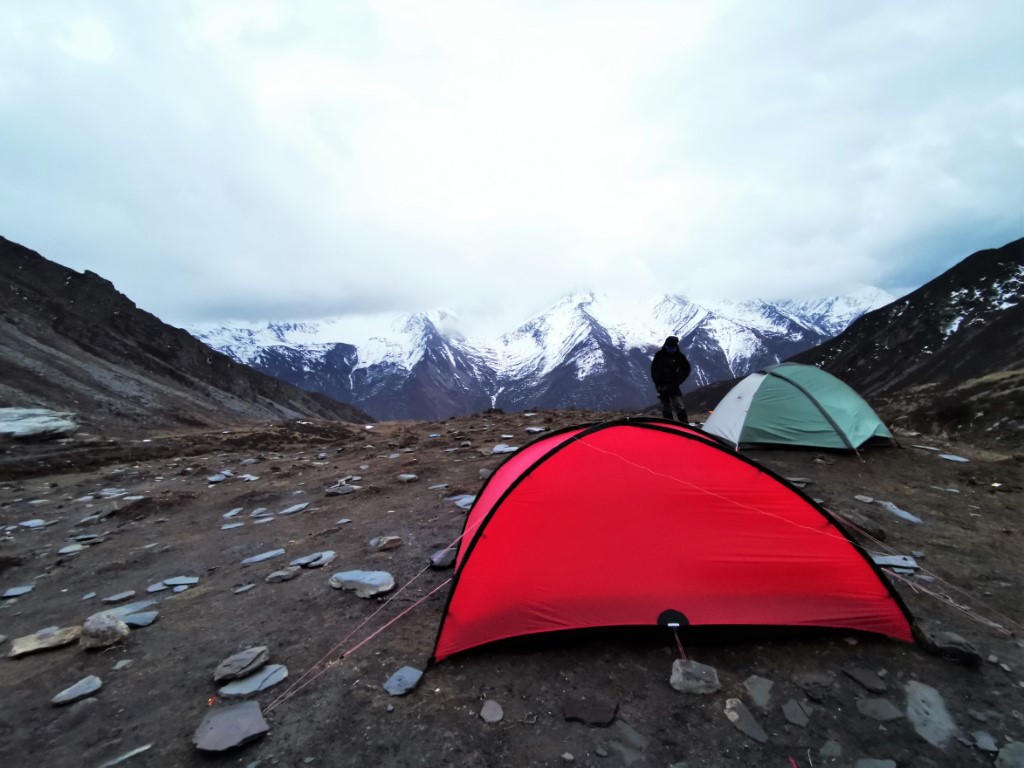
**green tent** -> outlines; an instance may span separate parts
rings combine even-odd
[[[769,444],[855,450],[871,440],[893,440],[893,436],[870,406],[847,384],[819,368],[793,363],[783,363],[752,374],[740,381],[720,402],[704,426],[704,431],[717,435],[738,448],[743,445]]]

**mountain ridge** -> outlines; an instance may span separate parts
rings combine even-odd
[[[752,367],[777,362],[828,339],[857,315],[893,300],[893,296],[876,288],[863,287],[850,295],[799,301],[723,300],[697,302],[684,295],[663,295],[636,300],[577,290],[489,342],[451,330],[454,314],[445,309],[428,312],[228,326],[202,323],[188,328],[198,339],[239,361],[304,388],[357,404],[379,418],[434,419],[475,412],[489,407],[516,410],[533,408],[632,409],[647,407],[654,399],[648,372],[650,356],[668,334],[679,335],[695,369],[686,390],[744,373]]]

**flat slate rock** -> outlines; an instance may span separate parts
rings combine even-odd
[[[256,587],[256,583],[250,583],[248,584],[235,586],[232,590],[234,594],[242,594],[251,590]]]
[[[292,560],[290,565],[295,566],[300,566],[306,568],[317,568],[325,566],[331,563],[337,556],[336,552],[331,550],[326,550]]]
[[[270,573],[265,579],[265,582],[270,583],[278,583],[291,580],[297,576],[301,570],[301,567],[293,565]]]
[[[12,640],[8,656],[12,658],[16,658],[33,653],[65,646],[77,641],[81,635],[83,628],[79,625],[59,629],[55,627],[48,628],[40,630],[33,634]]]
[[[177,576],[169,578],[163,580],[163,583],[170,586],[180,586],[184,585],[186,586],[198,584],[199,580],[199,577],[189,576]]]
[[[121,619],[125,616],[141,612],[156,604],[157,600],[140,600],[113,608],[105,609],[93,614],[90,618],[102,616],[112,616]]]
[[[499,703],[493,700],[488,699],[484,703],[480,711],[479,716],[486,722],[492,724],[500,722],[504,715],[503,710]]]
[[[329,583],[333,588],[352,591],[359,597],[368,598],[378,594],[387,592],[394,588],[395,584],[392,574],[382,571],[368,571],[355,570],[336,573],[330,577]]]
[[[917,681],[910,681],[905,686],[907,697],[907,716],[918,735],[933,746],[941,748],[957,733],[957,727],[949,713],[941,696],[936,689]]]
[[[768,735],[745,706],[741,700],[734,698],[729,698],[726,703],[724,711],[728,719],[740,732],[761,743],[767,743]]]
[[[209,752],[222,752],[240,746],[264,735],[269,731],[269,726],[263,717],[259,702],[252,701],[234,705],[212,708],[207,712],[193,736],[193,744],[199,750]]]
[[[253,673],[269,661],[269,649],[265,646],[254,646],[229,656],[220,663],[214,672],[213,677],[214,682],[222,682],[244,677]]]
[[[168,585],[163,582],[158,582],[147,587],[147,593],[154,593],[166,590],[170,588]]]
[[[279,516],[285,516],[298,513],[304,510],[309,506],[310,502],[306,502],[304,503],[296,504],[278,513]]]
[[[562,707],[563,718],[567,721],[575,721],[594,726],[603,727],[610,726],[615,719],[619,704],[587,699],[572,698],[565,701]]]
[[[795,699],[790,699],[782,705],[783,713],[787,721],[794,725],[801,727],[806,727],[809,723],[809,718],[807,713],[803,706]]]
[[[231,523],[222,525],[221,528],[223,530],[229,530],[244,526],[246,524],[243,522],[237,522],[235,523]]]
[[[924,639],[929,648],[945,658],[971,666],[976,666],[981,664],[982,659],[981,655],[973,645],[961,636],[955,633],[946,631],[924,632]]]
[[[123,602],[132,598],[136,594],[134,590],[128,590],[103,598],[101,602],[108,603],[116,603]]]
[[[865,698],[856,700],[856,706],[858,711],[865,716],[881,722],[886,722],[902,718],[903,714],[892,702],[887,699],[879,698]]]
[[[767,707],[770,701],[771,695],[771,690],[774,685],[773,681],[756,675],[752,675],[745,680],[743,684],[749,696],[752,703],[759,708],[763,709]]]
[[[415,482],[419,479],[417,475],[409,473],[402,473],[397,476],[398,482],[407,483]]]
[[[721,684],[718,678],[717,672],[713,667],[688,659],[678,659],[673,662],[670,680],[670,684],[673,689],[684,693],[705,694],[714,693],[721,689]]]
[[[455,548],[448,548],[437,551],[430,557],[430,567],[436,569],[446,569],[453,566],[457,556],[458,550]]]
[[[369,541],[370,548],[376,551],[385,551],[397,548],[403,544],[402,539],[398,536],[390,535],[375,537]]]
[[[226,698],[239,698],[252,695],[272,687],[285,680],[289,674],[286,666],[278,664],[268,664],[254,673],[242,678],[235,679],[219,689],[218,694]]]
[[[102,680],[94,675],[90,675],[64,690],[59,693],[51,699],[51,703],[58,706],[68,704],[91,695],[96,692],[102,687]]]
[[[285,549],[280,548],[255,555],[245,559],[242,561],[242,565],[254,564],[268,560],[285,554]]]
[[[15,598],[27,594],[33,590],[34,585],[26,585],[24,586],[20,586],[8,588],[2,595],[3,598]]]
[[[995,768],[1024,768],[1024,742],[1011,741],[1005,745],[999,752],[995,762]]]
[[[849,677],[870,692],[878,694],[885,693],[888,689],[886,683],[873,671],[868,669],[856,667],[845,667],[841,670]]]
[[[361,489],[361,486],[355,485],[344,484],[327,488],[325,492],[325,496],[337,496],[348,495],[356,492]]]
[[[159,611],[149,611],[126,615],[123,620],[128,627],[134,628],[138,628],[150,626],[159,616]]]
[[[393,696],[400,696],[405,694],[414,689],[419,683],[423,675],[422,671],[410,666],[404,666],[397,671],[385,682],[384,687],[387,692]]]

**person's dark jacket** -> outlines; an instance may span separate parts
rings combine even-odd
[[[663,346],[654,355],[651,366],[651,375],[659,396],[679,393],[679,389],[691,372],[691,365],[678,346],[672,347]]]

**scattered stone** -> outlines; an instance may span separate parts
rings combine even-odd
[[[933,651],[946,658],[955,661],[971,666],[981,665],[982,658],[980,654],[971,643],[956,633],[945,631],[937,632],[922,632],[921,637],[926,648]]]
[[[272,515],[267,508],[263,507],[259,507],[250,512],[250,517],[254,518],[267,517]]]
[[[594,749],[595,754],[599,757],[607,757],[609,754],[608,750],[602,745],[598,743]]]
[[[998,744],[992,735],[985,731],[978,730],[971,733],[975,746],[982,751],[993,753],[997,753],[999,750]]]
[[[76,542],[61,548],[57,553],[59,555],[70,555],[79,553],[87,548],[84,544]]]
[[[999,752],[995,764],[995,768],[1024,768],[1024,742],[1009,741]]]
[[[15,598],[27,594],[33,590],[34,585],[26,585],[24,586],[20,586],[8,588],[2,595],[3,598]]]
[[[239,698],[251,695],[270,688],[285,680],[288,675],[287,667],[279,664],[269,664],[254,673],[243,678],[236,679],[219,689],[218,694],[226,698]]]
[[[518,450],[518,446],[511,446],[504,443],[500,443],[495,445],[491,451],[492,454],[501,454],[514,452]]]
[[[954,462],[963,463],[969,462],[969,459],[955,455],[951,454],[938,454],[939,458]]]
[[[251,589],[255,588],[256,584],[251,582],[250,584],[240,585],[233,588],[233,594],[242,594],[251,590]]]
[[[186,591],[190,588],[189,585],[179,585],[172,588],[172,592],[176,594]]]
[[[920,524],[924,521],[907,511],[902,509],[893,503],[888,501],[876,500],[877,505],[878,504],[894,515],[909,522],[917,524]]]
[[[440,490],[447,489],[450,485],[447,483],[439,483],[441,484],[436,484],[428,487],[428,490]]]
[[[480,711],[479,716],[486,722],[492,724],[500,722],[503,718],[504,713],[502,707],[496,701],[488,699],[484,703]]]
[[[845,674],[870,692],[878,694],[883,693],[887,691],[887,686],[874,671],[857,667],[845,667],[841,669]]]
[[[370,540],[369,545],[372,550],[379,551],[385,551],[397,548],[402,545],[402,539],[398,536],[379,536]]]
[[[82,627],[77,625],[59,629],[55,627],[50,627],[40,630],[33,634],[12,640],[11,647],[8,653],[9,658],[16,658],[35,652],[61,647],[72,643],[78,640],[82,631]]]
[[[859,712],[865,716],[881,722],[887,722],[893,720],[902,718],[903,714],[892,702],[887,699],[877,698],[866,698],[856,700],[856,705]]]
[[[286,516],[298,513],[304,510],[309,506],[310,502],[304,502],[306,503],[297,504],[290,507],[278,513],[279,516]]]
[[[438,570],[450,568],[454,565],[458,552],[458,548],[447,548],[438,551],[433,554],[430,559],[430,567]]]
[[[241,461],[241,466],[251,466],[259,463],[259,459],[253,458],[248,458]]]
[[[341,518],[343,519],[338,520],[336,524],[339,525],[346,525],[352,522],[351,519],[345,518]]]
[[[407,483],[415,482],[419,479],[417,475],[409,473],[402,473],[397,476],[398,482]]]
[[[698,694],[709,694],[719,691],[721,687],[716,671],[713,667],[688,659],[678,659],[673,662],[670,680],[671,687],[679,692]]]
[[[102,602],[107,603],[118,603],[132,598],[136,594],[134,590],[128,590],[103,598]]]
[[[223,515],[223,518],[231,518],[236,516],[241,513],[245,509],[242,507],[238,507],[240,508],[235,508],[228,512]]]
[[[236,705],[212,708],[206,714],[193,736],[193,745],[201,751],[220,752],[242,745],[262,736],[269,731],[269,726],[264,719],[258,702],[252,701]]]
[[[612,724],[617,714],[618,704],[614,703],[575,698],[563,701],[562,712],[565,720],[581,722],[587,725],[602,727],[606,727]]]
[[[355,485],[344,484],[330,487],[326,489],[325,494],[327,496],[338,496],[351,494],[361,490],[361,486]]]
[[[354,570],[337,573],[330,577],[329,583],[333,588],[351,591],[355,591],[356,597],[367,598],[390,591],[395,585],[394,579],[390,573],[381,571],[368,571]]]
[[[130,630],[126,622],[119,617],[99,613],[91,616],[85,621],[81,629],[80,642],[81,647],[88,650],[104,648],[111,646],[120,642],[130,634]]]
[[[272,572],[265,578],[265,582],[270,583],[278,583],[291,580],[297,576],[301,570],[301,566],[294,565]]]
[[[790,699],[782,705],[783,713],[789,723],[801,727],[805,727],[809,724],[809,719],[804,709],[798,701],[794,699]]]
[[[753,739],[761,743],[767,743],[768,735],[745,706],[741,700],[734,698],[729,698],[726,703],[724,711],[727,717],[738,730]]]
[[[221,527],[222,530],[229,530],[238,528],[244,526],[244,522],[235,522],[237,523],[223,524]]]
[[[480,468],[478,474],[480,480],[486,480],[490,478],[493,473],[493,470],[486,468]]]
[[[834,677],[829,673],[809,672],[797,672],[792,677],[792,681],[798,686],[806,692],[809,697],[817,701],[821,701],[826,696],[834,681]]]
[[[215,484],[223,482],[227,479],[227,475],[219,473],[207,477],[207,482],[211,484]]]
[[[41,519],[32,519],[20,522],[19,521],[19,526],[26,528],[33,529],[44,527],[47,523]]]
[[[177,576],[169,578],[163,580],[163,583],[169,586],[180,586],[184,585],[186,586],[198,584],[199,580],[199,577],[187,576]]]
[[[126,625],[131,628],[139,628],[151,625],[159,617],[159,612],[155,611],[150,611],[132,614],[125,616],[123,620]]]
[[[122,659],[115,663],[113,667],[113,671],[120,671],[128,668],[133,664],[133,660],[129,659]]]
[[[576,759],[573,754],[569,752],[566,752],[561,755],[562,762],[572,762]]]
[[[525,428],[525,432],[529,434],[536,434],[541,433],[547,431],[547,427],[537,426],[531,426]]]
[[[872,559],[878,566],[891,567],[898,569],[915,569],[920,568],[913,557],[901,555],[885,555],[874,553],[870,555]]]
[[[68,704],[91,695],[98,691],[102,686],[102,680],[94,675],[91,675],[82,679],[72,686],[62,691],[51,699],[51,703],[58,706]]]
[[[242,561],[242,565],[254,564],[268,560],[285,554],[285,549],[280,548],[249,557]]]
[[[774,685],[773,681],[761,677],[756,675],[752,675],[746,679],[743,683],[752,702],[756,707],[763,709],[767,707],[769,703],[771,695],[771,689]]]
[[[215,670],[213,676],[213,681],[217,683],[242,678],[253,673],[269,661],[269,649],[265,646],[255,646],[246,649],[224,659]]]
[[[327,550],[302,557],[296,559],[291,562],[290,566],[298,566],[306,568],[318,568],[323,567],[331,563],[336,557],[336,551]]]
[[[266,516],[261,516],[257,518],[252,522],[255,524],[263,524],[272,522],[276,519],[271,515],[264,515]]]
[[[84,595],[81,599],[82,601],[86,601],[94,598],[98,595],[97,594],[96,592],[89,592]]]
[[[830,739],[825,742],[818,752],[819,757],[832,760],[841,757],[843,753],[842,745],[838,742]]]
[[[907,716],[920,736],[934,746],[941,748],[957,730],[956,726],[946,708],[942,698],[936,689],[917,681],[910,681],[905,686],[907,697]]]
[[[874,502],[874,498],[870,496],[857,494],[854,498],[859,501],[863,503],[870,504]]]
[[[403,666],[390,677],[384,684],[385,690],[392,696],[399,696],[404,695],[415,688],[419,683],[423,675],[422,671],[410,666]]]

